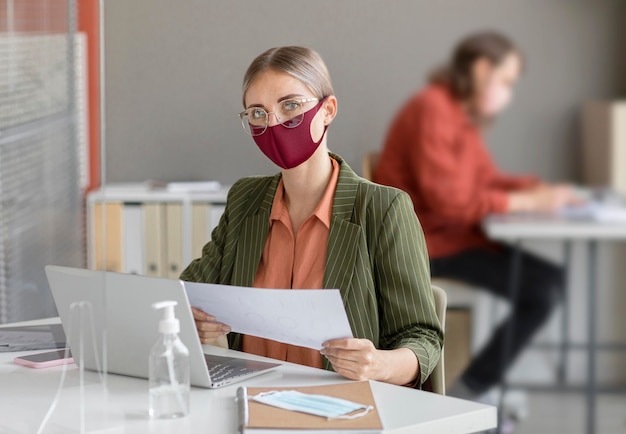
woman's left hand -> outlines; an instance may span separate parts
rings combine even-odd
[[[387,377],[386,370],[388,367],[384,361],[384,352],[375,348],[372,342],[367,339],[346,338],[342,339],[336,339],[324,342],[321,354],[327,357],[336,372],[349,379],[361,381],[368,380],[386,381]]]

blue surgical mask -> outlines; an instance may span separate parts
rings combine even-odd
[[[363,416],[373,409],[373,407],[338,398],[328,396],[303,393],[293,390],[287,390],[283,391],[274,391],[264,392],[251,397],[251,399],[257,402],[287,410],[301,412],[319,416],[331,419],[354,419]],[[360,412],[352,415],[348,414],[358,410],[364,410]]]

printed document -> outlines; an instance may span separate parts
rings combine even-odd
[[[232,331],[304,347],[320,350],[323,342],[332,339],[353,337],[339,290],[334,289],[312,290],[288,290],[266,289],[188,282],[184,282],[189,301],[192,306],[212,315],[219,321],[231,327]]]

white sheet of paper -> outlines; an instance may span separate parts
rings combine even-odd
[[[285,343],[320,350],[323,342],[330,339],[354,337],[352,333],[339,291],[327,289],[319,290],[287,290],[265,289],[201,283],[184,282],[190,305],[216,317],[219,322],[229,325],[234,332],[265,338]]]

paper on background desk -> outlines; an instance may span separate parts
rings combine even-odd
[[[266,289],[188,282],[184,282],[190,304],[216,317],[217,321],[229,325],[234,332],[260,337],[298,346],[306,347],[318,350],[322,348],[322,342],[331,339],[353,337],[351,330],[339,291],[327,289],[319,290],[286,290]]]
[[[590,220],[605,223],[626,223],[626,197],[624,194],[608,188],[592,188],[578,187],[574,189],[574,194],[582,200],[582,204],[566,206],[559,211],[560,216],[568,219],[581,220]]]
[[[626,206],[615,204],[606,204],[592,201],[580,206],[572,206],[564,207],[560,212],[560,216],[571,219],[591,220],[604,223],[626,223]]]

